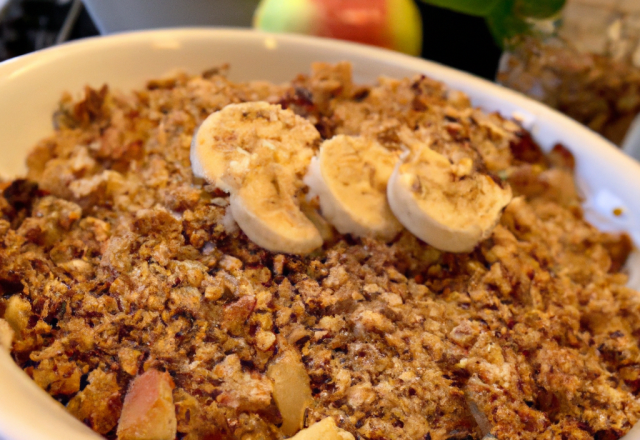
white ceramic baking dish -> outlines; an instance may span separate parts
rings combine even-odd
[[[231,63],[231,80],[263,79],[278,82],[290,81],[298,72],[308,72],[313,61],[335,62],[345,60],[352,62],[356,81],[372,82],[380,75],[400,77],[423,73],[469,94],[474,104],[488,110],[519,118],[532,132],[536,140],[547,150],[560,141],[575,154],[577,179],[584,195],[587,218],[606,230],[629,232],[636,243],[640,243],[640,164],[630,159],[603,138],[563,115],[521,95],[470,75],[430,62],[393,52],[344,42],[291,35],[273,35],[244,30],[222,29],[177,29],[140,32],[83,40],[25,56],[0,64],[0,176],[7,178],[21,175],[24,171],[24,160],[27,152],[34,143],[52,130],[51,117],[62,91],[79,93],[85,84],[97,87],[107,82],[111,87],[126,90],[142,86],[146,80],[179,68],[194,73],[222,63]],[[0,438],[7,440],[43,440],[94,439],[99,437],[72,417],[23,373],[5,352],[0,349]],[[627,435],[627,439],[640,439],[640,428]],[[640,269],[640,259],[636,256],[630,267]],[[620,217],[613,214],[615,208],[622,208]],[[640,284],[636,276],[631,282],[637,288]]]

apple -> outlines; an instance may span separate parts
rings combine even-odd
[[[254,17],[254,28],[271,32],[298,33],[340,39],[378,46],[414,55],[420,55],[422,40],[422,23],[420,13],[413,0],[262,0],[256,10]]]

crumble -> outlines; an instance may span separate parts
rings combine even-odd
[[[280,439],[286,435],[269,370],[283,354],[299,358],[309,379],[310,397],[304,415],[305,428],[330,416],[340,428],[362,439],[478,439],[490,435],[500,439],[617,439],[640,418],[640,293],[625,287],[626,275],[620,271],[632,247],[628,237],[602,233],[584,221],[573,181],[573,156],[561,144],[545,155],[526,131],[510,120],[472,108],[467,97],[423,76],[398,80],[383,77],[372,87],[353,84],[349,64],[316,65],[311,76],[300,75],[285,85],[227,80],[225,66],[194,76],[183,74],[149,82],[145,88],[126,95],[108,88],[86,89],[82,100],[65,94],[53,119],[56,132],[40,142],[29,156],[27,178],[0,183],[0,335],[20,368],[76,417],[107,438],[125,438],[117,424],[135,378],[149,372],[165,380],[162,393],[172,395],[175,412],[173,426],[179,439]],[[323,250],[306,257],[269,253],[247,240],[227,214],[228,196],[192,176],[189,152],[193,132],[205,117],[228,104],[258,100],[281,104],[313,123],[325,140],[337,134],[370,136],[389,149],[401,149],[399,130],[407,128],[435,140],[433,149],[472,157],[476,166],[512,187],[515,196],[489,239],[468,254],[441,253],[405,231],[389,242],[343,236],[327,227]]]

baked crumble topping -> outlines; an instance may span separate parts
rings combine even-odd
[[[311,396],[303,415],[304,428],[331,416],[337,426],[361,439],[479,439],[490,433],[499,439],[620,438],[640,418],[640,348],[640,293],[625,287],[626,275],[620,271],[632,247],[628,237],[603,233],[584,221],[573,181],[573,157],[561,144],[545,155],[526,131],[510,120],[472,108],[467,97],[423,76],[398,80],[383,77],[372,87],[353,84],[349,64],[313,65],[313,73],[280,86],[262,82],[235,83],[227,79],[225,66],[194,76],[183,74],[149,82],[145,89],[125,94],[105,88],[86,90],[82,100],[64,96],[54,117],[55,133],[40,142],[29,156],[27,178],[0,183],[0,342],[10,341],[12,356],[22,369],[75,416],[106,438],[117,438],[120,417],[135,378],[162,377],[164,400],[171,386],[179,439],[283,439],[283,414],[269,369],[284,356],[299,358],[308,376]],[[515,196],[490,237],[468,254],[442,253],[403,230],[392,242],[340,235],[326,224],[324,248],[306,257],[270,253],[250,242],[227,214],[229,196],[193,177],[188,153],[194,131],[209,114],[230,104],[251,101],[277,103],[312,122],[325,140],[338,134],[367,136],[389,149],[401,149],[400,130],[410,129],[416,137],[430,137],[437,152],[470,156],[476,168],[510,184]],[[307,392],[303,380],[291,383],[302,396]]]

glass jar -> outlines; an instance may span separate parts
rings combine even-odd
[[[561,111],[598,132],[640,159],[640,62],[640,0],[568,0],[560,18],[554,20],[538,23],[536,36],[521,36],[509,42],[501,61],[497,77],[499,83],[524,93]]]

